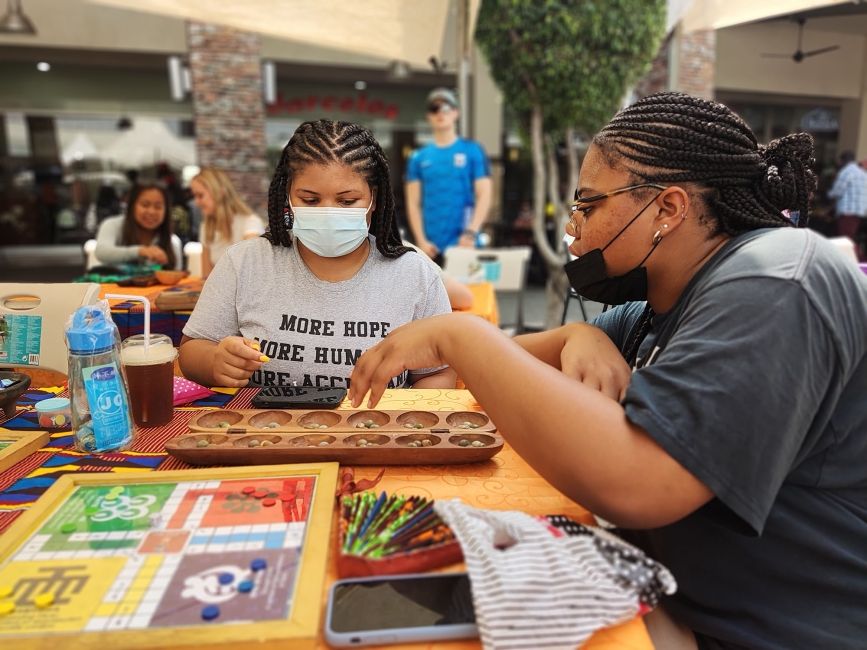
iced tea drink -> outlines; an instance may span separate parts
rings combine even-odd
[[[173,410],[174,363],[177,352],[168,336],[161,334],[151,334],[146,352],[144,335],[131,336],[123,341],[121,355],[128,386],[132,416],[136,425],[143,427],[150,427],[168,424],[172,420]]]

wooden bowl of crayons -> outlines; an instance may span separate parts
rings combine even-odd
[[[385,493],[364,492],[341,498],[340,506],[338,574],[341,578],[350,577],[421,572],[462,562],[463,558],[460,547],[452,531],[433,509],[433,501],[417,496],[389,495]]]

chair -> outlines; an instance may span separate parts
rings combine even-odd
[[[97,239],[89,239],[83,244],[83,248],[85,257],[85,270],[88,270],[93,267],[100,265],[100,263],[95,253],[97,244]]]
[[[186,267],[192,276],[201,277],[202,273],[202,265],[201,261],[202,257],[202,244],[199,242],[188,242],[183,246],[183,251],[187,261]]]
[[[561,321],[561,325],[565,325],[567,317],[569,305],[572,299],[577,299],[579,304],[583,319],[586,323],[588,319],[583,297],[579,294],[571,287],[568,287],[564,301],[564,306]]]
[[[58,283],[48,284],[0,283],[0,316],[3,322],[0,332],[4,337],[0,342],[0,367],[19,367],[26,371],[29,367],[36,366],[67,374],[67,352],[64,329],[67,318],[80,306],[96,303],[101,287],[95,283]]]
[[[528,246],[516,246],[518,247],[476,249],[461,247],[452,247],[445,250],[444,257],[444,270],[456,278],[472,277],[480,267],[487,269],[488,265],[492,265],[492,273],[486,273],[486,280],[492,283],[497,293],[514,292],[517,297],[517,312],[514,326],[516,334],[524,331],[523,310],[523,294],[526,281],[527,266],[533,250]]]

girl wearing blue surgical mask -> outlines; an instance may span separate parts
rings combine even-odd
[[[401,243],[396,220],[387,159],[369,129],[351,123],[320,120],[302,123],[284,149],[271,182],[268,199],[269,226],[264,236],[233,245],[216,265],[187,324],[180,350],[180,367],[186,376],[202,384],[232,387],[287,385],[345,388],[357,358],[398,326],[429,316],[450,312],[448,297],[436,270],[420,255]],[[406,369],[389,382],[393,387],[454,388],[456,375],[446,366]]]

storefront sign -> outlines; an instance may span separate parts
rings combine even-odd
[[[800,123],[801,128],[805,131],[812,132],[834,132],[839,130],[839,122],[836,113],[829,109],[819,107],[806,112],[802,117]]]
[[[389,120],[394,120],[398,117],[399,109],[397,104],[387,103],[379,99],[370,99],[364,92],[353,96],[343,96],[310,94],[304,97],[299,96],[287,98],[278,92],[276,102],[267,107],[268,116],[274,116],[286,114],[323,112],[332,113],[337,112],[359,114],[382,117]]]

